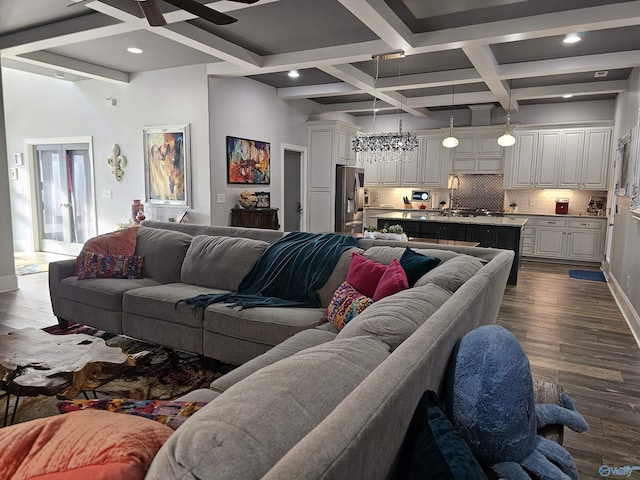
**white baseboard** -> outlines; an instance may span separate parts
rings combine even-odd
[[[13,291],[18,289],[17,276],[15,275],[4,276],[0,277],[0,293],[4,292]]]
[[[638,345],[640,348],[640,317],[621,287],[615,276],[611,272],[609,262],[602,262],[602,269],[608,281],[608,285],[613,296]]]

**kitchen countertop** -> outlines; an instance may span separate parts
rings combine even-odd
[[[566,214],[544,213],[534,213],[504,212],[504,215],[513,217],[518,216],[539,216],[564,218],[578,218],[601,219],[606,220],[606,216],[599,216],[585,213],[583,214]]]
[[[503,226],[512,227],[522,227],[527,223],[527,218],[493,217],[484,216],[470,217],[450,217],[444,216],[438,213],[431,213],[422,211],[408,210],[408,211],[378,214],[372,215],[371,218],[387,220],[405,220],[427,222],[449,223],[466,224]]]

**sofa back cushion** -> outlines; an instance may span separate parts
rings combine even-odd
[[[452,293],[434,284],[429,284],[421,287],[416,287],[400,292],[376,302],[348,323],[340,332],[336,338],[348,338],[362,336],[371,336],[385,342],[392,351],[411,335],[434,313],[451,297]]]
[[[143,277],[150,277],[162,283],[175,283],[180,281],[181,268],[185,255],[193,237],[184,233],[141,226],[138,231],[135,254],[144,257],[142,272]]]
[[[332,273],[324,286],[318,290],[318,294],[321,305],[324,307],[328,306],[332,299],[335,292],[342,283],[346,280],[352,260],[352,255],[355,253],[362,253],[364,250],[357,248],[352,248],[342,253]]]
[[[184,259],[181,272],[181,282],[205,287],[236,291],[240,283],[267,247],[267,242],[245,238],[234,238],[223,236],[198,235],[194,237]]]
[[[366,257],[386,265],[390,264],[393,259],[401,259],[401,258],[405,252],[405,247],[379,246],[374,246],[367,249],[363,254]],[[413,251],[426,256],[440,259],[439,265],[447,261],[460,255],[461,254],[448,250],[442,250],[431,248],[412,248]]]
[[[431,283],[438,285],[452,292],[454,292],[463,284],[476,274],[483,267],[483,262],[478,258],[468,255],[463,254],[456,257],[435,268],[424,275],[416,282],[415,286],[419,286]]]
[[[235,480],[260,479],[282,457],[314,428],[389,355],[388,346],[370,336],[331,341],[309,348],[263,368],[232,386],[186,421],[171,437],[155,458],[145,479],[149,480],[173,478],[205,478]]]

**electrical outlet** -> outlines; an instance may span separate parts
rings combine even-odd
[[[217,203],[225,203],[226,199],[225,194],[218,194],[216,195]]]
[[[530,198],[529,201],[529,206],[535,206],[535,200],[534,198]]]

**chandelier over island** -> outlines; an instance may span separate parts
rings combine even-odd
[[[376,86],[379,75],[379,63],[380,59],[384,60],[404,57],[404,51],[398,51],[385,54],[371,56],[376,62],[376,72],[374,81],[373,120],[373,133],[367,133],[359,134],[352,140],[352,148],[354,152],[358,154],[360,161],[369,163],[386,162],[404,162],[408,161],[410,152],[414,151],[418,146],[418,142],[416,134],[406,132],[402,133],[402,94],[400,98],[400,113],[399,128],[398,132],[382,133],[375,132],[376,108],[377,95]]]

